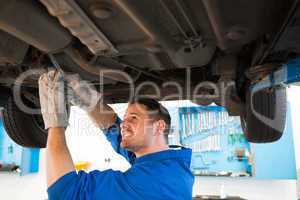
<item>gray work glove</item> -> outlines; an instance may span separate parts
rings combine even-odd
[[[78,106],[84,110],[88,112],[93,111],[98,102],[101,100],[102,96],[95,88],[92,84],[86,81],[82,80],[78,74],[66,74],[65,77],[68,87],[68,99],[73,105]]]
[[[45,129],[57,127],[68,127],[68,113],[67,115],[64,87],[64,83],[62,75],[58,70],[52,70],[48,72],[41,75],[39,79],[39,94],[41,109],[42,114],[45,126]]]

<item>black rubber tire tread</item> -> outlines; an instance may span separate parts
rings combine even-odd
[[[287,103],[286,94],[286,87],[279,87],[271,90],[267,89],[259,91],[253,95],[253,100],[250,99],[250,91],[247,92],[246,101],[246,111],[245,115],[241,117],[242,123],[244,127],[244,133],[249,142],[258,143],[268,143],[276,141],[280,139],[284,131],[286,120]],[[277,130],[267,125],[257,118],[253,113],[251,109],[251,103],[253,103],[254,109],[259,113],[269,118],[274,119],[275,113],[277,113],[278,117],[276,123],[279,127]]]
[[[46,147],[47,139],[47,131],[38,126],[34,119],[33,115],[27,114],[21,111],[14,102],[12,97],[9,97],[7,103],[2,112],[4,125],[7,133],[13,141],[20,145],[25,147],[38,148],[42,148]]]

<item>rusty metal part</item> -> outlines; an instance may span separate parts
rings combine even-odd
[[[83,57],[79,51],[71,47],[64,50],[64,52],[77,64],[83,69],[88,72],[92,74],[97,75],[100,77],[101,74],[105,77],[113,80],[121,82],[127,83],[131,82],[121,73],[126,73],[119,70],[114,70],[105,66],[95,65],[91,64],[88,60]]]
[[[61,24],[65,27],[84,44],[90,49],[90,51],[97,55],[102,55],[107,53],[112,54],[118,52],[113,45],[104,34],[85,13],[82,9],[77,3],[76,1],[72,0],[40,0],[47,8],[51,15],[57,17]]]
[[[137,42],[121,43],[116,46],[119,51],[119,53],[115,55],[118,56],[118,54],[123,55],[130,54],[134,54],[130,52],[135,52],[135,54],[140,54],[157,53],[162,51],[160,47],[156,45],[152,44],[154,43],[150,41],[135,41]]]
[[[163,78],[158,75],[154,74],[151,72],[142,69],[136,66],[122,62],[118,61],[115,62],[119,63],[119,66],[124,69],[129,68],[139,73],[134,75],[134,77],[131,76],[131,74],[128,74],[120,69],[119,70],[113,69],[109,67],[95,64],[93,64],[84,58],[79,51],[71,47],[64,50],[65,53],[77,64],[83,69],[88,72],[92,74],[100,76],[101,74],[106,78],[117,81],[125,83],[131,83],[136,81],[141,74],[151,77],[158,80],[166,80],[167,78],[165,77]]]
[[[263,64],[265,65],[260,65],[253,67],[249,68],[245,73],[246,77],[252,81],[253,82],[254,82],[258,81],[266,76],[272,72],[277,68],[279,67],[279,65],[271,64]]]

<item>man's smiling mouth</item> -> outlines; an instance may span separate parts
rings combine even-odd
[[[135,135],[134,134],[132,131],[124,130],[125,131],[121,131],[122,139],[127,139]]]

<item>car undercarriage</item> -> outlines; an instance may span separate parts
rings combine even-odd
[[[40,117],[22,112],[13,100],[13,89],[15,85],[21,85],[21,97],[32,107],[39,107],[37,85],[38,75],[28,75],[19,84],[20,75],[29,70],[44,70],[53,66],[48,55],[52,54],[66,73],[77,73],[84,79],[89,81],[102,92],[106,103],[114,103],[127,102],[132,95],[150,95],[159,100],[173,100],[188,99],[200,105],[215,103],[226,107],[230,115],[241,116],[246,138],[252,142],[271,142],[280,139],[284,128],[286,104],[286,92],[284,87],[275,87],[264,89],[250,98],[250,87],[291,59],[300,55],[300,9],[298,0],[282,0],[278,1],[268,0],[237,1],[231,0],[221,1],[213,0],[64,0],[14,0],[0,2],[0,69],[1,105],[5,107],[3,115],[9,134],[19,145],[35,147],[44,147],[47,139]],[[278,130],[268,126],[256,118],[251,109],[251,104],[262,114],[271,118],[280,112],[279,123],[283,124]],[[10,119],[24,118],[29,120],[20,125]],[[33,128],[27,124],[36,121],[36,131],[29,133]],[[17,110],[18,116],[13,115],[13,110]]]

